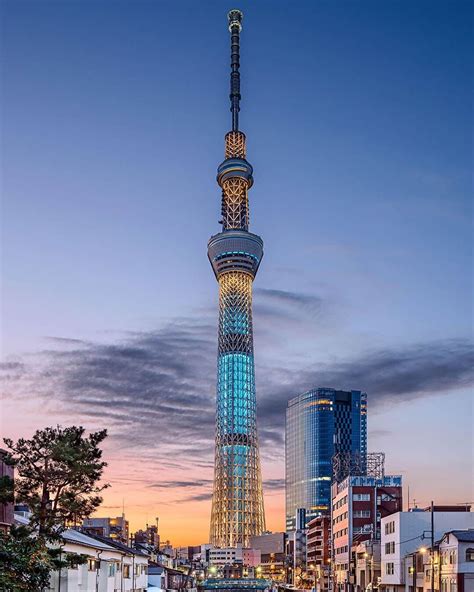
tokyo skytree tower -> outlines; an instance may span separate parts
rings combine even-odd
[[[222,190],[222,231],[209,239],[208,256],[219,285],[219,301],[217,397],[214,483],[210,531],[210,543],[219,547],[249,546],[249,536],[261,534],[265,529],[262,483],[257,431],[255,375],[253,349],[252,310],[252,285],[263,255],[263,242],[260,237],[249,232],[249,215],[248,192],[253,183],[252,167],[246,160],[246,137],[239,129],[240,76],[239,48],[242,14],[239,10],[231,10],[228,15],[231,38],[231,72],[230,95],[232,118],[232,130],[225,135],[225,159],[218,169],[217,180]]]

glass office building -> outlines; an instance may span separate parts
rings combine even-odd
[[[289,400],[286,412],[286,447],[285,454],[286,476],[286,525],[287,531],[295,530],[295,514],[298,508],[305,508],[307,523],[319,514],[330,510],[331,498],[332,457],[335,453],[344,452],[358,453],[364,457],[367,453],[367,395],[359,391],[343,391],[325,388],[319,388],[302,394]]]

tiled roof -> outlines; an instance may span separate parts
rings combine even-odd
[[[115,548],[107,542],[98,540],[77,530],[69,529],[61,534],[62,538],[67,541],[73,543],[81,544],[98,549],[102,549],[112,551],[116,551],[116,548]]]

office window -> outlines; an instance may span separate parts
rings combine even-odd
[[[371,513],[370,510],[355,510],[353,515],[354,515],[355,518],[359,518],[370,517]]]
[[[368,494],[354,494],[353,497],[353,501],[370,501],[370,494],[366,493]]]

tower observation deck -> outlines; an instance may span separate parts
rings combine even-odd
[[[238,10],[231,10],[228,15],[231,44],[231,66],[230,97],[233,129],[225,135],[225,159],[218,168],[217,181],[222,190],[222,231],[210,238],[208,245],[208,256],[219,285],[219,305],[216,420],[214,483],[210,531],[210,543],[220,547],[248,546],[250,536],[261,534],[265,529],[265,523],[261,472],[257,432],[255,379],[252,320],[252,285],[263,256],[263,241],[259,236],[249,232],[249,213],[248,192],[253,184],[253,168],[246,159],[246,136],[239,130],[240,92],[240,34],[242,27],[242,13]]]

